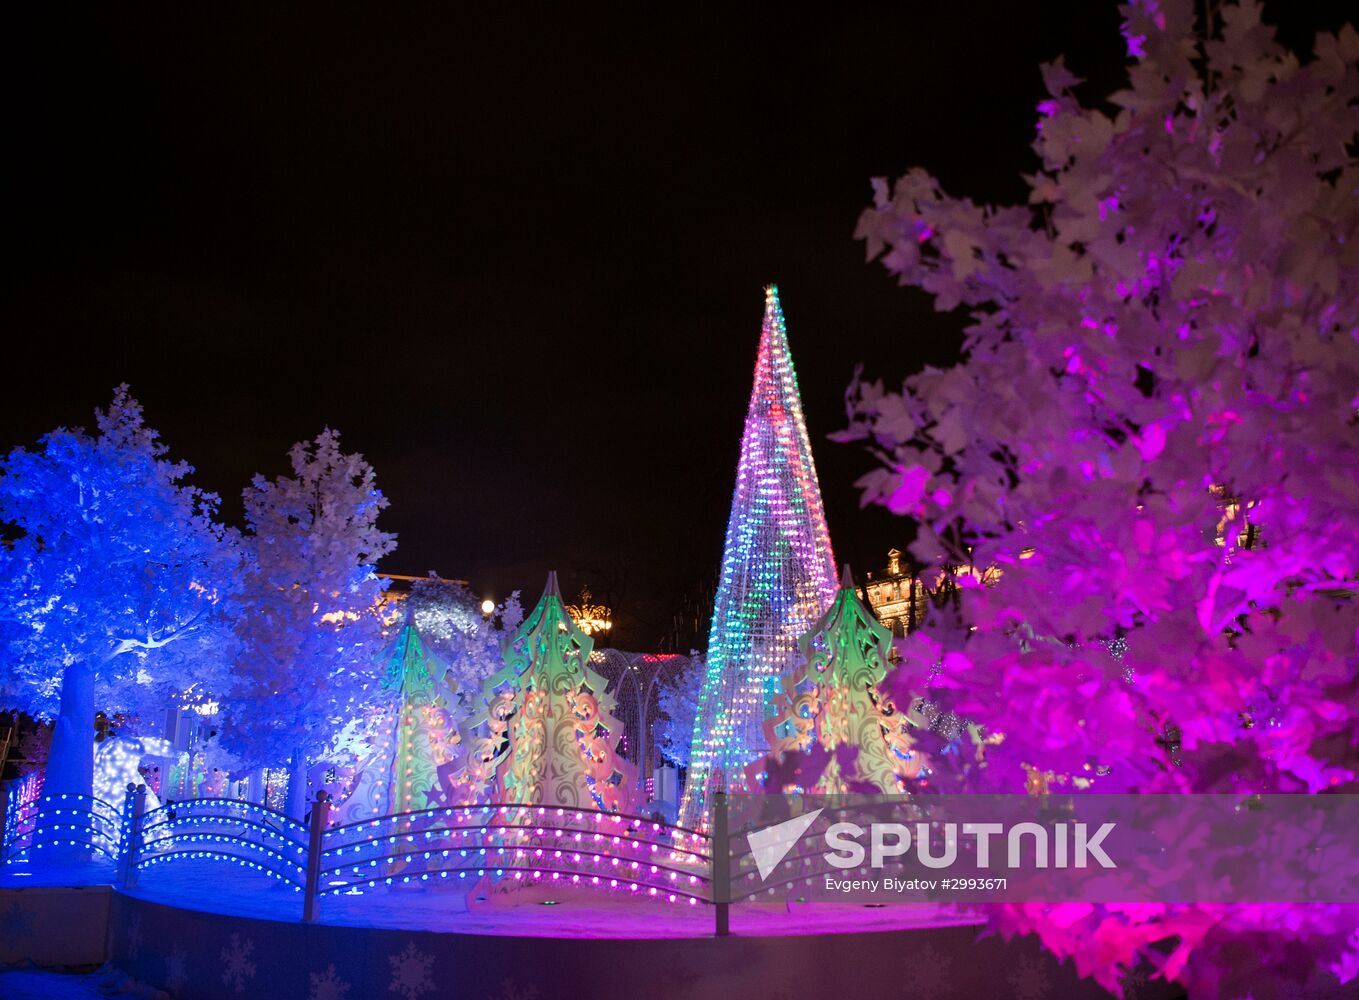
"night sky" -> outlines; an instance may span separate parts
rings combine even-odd
[[[117,382],[128,381],[176,456],[194,463],[197,483],[222,494],[227,518],[240,518],[239,491],[253,473],[283,473],[289,444],[331,425],[372,462],[391,505],[382,523],[401,538],[384,571],[459,577],[496,598],[519,586],[531,604],[549,567],[560,569],[569,597],[585,582],[618,605],[617,645],[656,649],[677,613],[717,572],[767,282],[779,283],[837,557],[869,570],[912,536],[912,525],[876,509],[860,511],[853,481],[872,465],[864,450],[825,440],[844,424],[843,393],[856,364],[889,381],[956,357],[962,317],[934,314],[924,294],[898,287],[851,236],[873,177],[924,165],[952,192],[984,201],[1021,199],[1041,81],[1037,64],[1061,54],[1097,95],[1120,84],[1124,51],[1112,2],[1039,4],[901,3],[890,9],[825,9],[811,17],[635,5],[608,13],[469,13],[470,5],[344,13],[105,4],[95,13],[29,12],[6,30],[6,237],[0,448],[30,443],[53,426],[86,424]],[[1309,46],[1313,27],[1335,28],[1345,4],[1271,4],[1265,10],[1294,46]]]

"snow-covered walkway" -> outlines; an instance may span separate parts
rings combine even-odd
[[[670,903],[595,890],[548,886],[524,887],[508,893],[488,893],[485,885],[451,879],[347,891],[321,897],[319,923],[345,926],[541,937],[692,938],[713,935],[713,908],[705,904]],[[143,873],[132,894],[152,902],[215,913],[294,922],[301,918],[302,893],[259,873],[220,861],[188,860],[153,867]],[[852,904],[794,904],[791,910],[782,901],[732,906],[732,931],[751,936],[868,931],[977,923],[977,918],[932,904],[907,904],[878,908]],[[111,866],[92,866],[75,874],[28,864],[10,864],[0,874],[0,885],[12,887],[108,883],[114,878]]]
[[[0,969],[0,1000],[103,1000],[110,997],[121,997],[125,1000],[165,998],[166,994],[139,983],[110,966],[92,973],[68,973],[37,969]]]
[[[713,935],[713,909],[709,905],[661,902],[609,892],[542,885],[486,895],[484,884],[462,892],[455,879],[363,889],[321,898],[318,922],[331,925],[540,937],[693,938]],[[301,916],[302,894],[253,871],[212,861],[185,861],[145,871],[133,894],[154,902],[231,915],[295,921]],[[977,919],[940,906],[915,904],[876,908],[853,904],[795,904],[791,912],[783,902],[733,905],[732,928],[738,934],[763,935],[851,932],[976,923]]]

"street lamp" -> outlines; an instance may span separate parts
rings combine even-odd
[[[592,636],[610,631],[612,627],[612,610],[606,605],[595,603],[588,587],[582,589],[577,603],[566,607],[567,612],[572,618],[577,628],[586,634]]]

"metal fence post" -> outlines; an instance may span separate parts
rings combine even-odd
[[[143,784],[128,784],[127,789],[128,794],[125,805],[128,816],[125,822],[126,838],[122,846],[121,869],[119,883],[124,890],[136,887],[138,877],[137,865],[142,818],[144,813],[147,787]]]
[[[317,894],[319,883],[323,837],[328,822],[330,806],[328,792],[319,791],[310,816],[308,857],[304,889],[304,906],[303,921],[308,922],[314,921],[317,914]]]
[[[710,851],[711,883],[715,908],[715,936],[726,936],[730,935],[729,912],[731,897],[730,859],[728,824],[728,803],[726,792],[717,792],[714,797]]]
[[[9,830],[9,820],[11,793],[10,795],[10,781],[0,780],[0,867],[5,864],[7,857]]]

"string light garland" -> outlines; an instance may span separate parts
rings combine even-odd
[[[712,794],[721,790],[741,791],[746,787],[745,766],[766,753],[764,726],[767,707],[781,688],[782,677],[799,665],[798,640],[820,617],[836,594],[834,558],[776,285],[766,288],[765,312],[714,607],[705,676],[695,720],[691,764],[681,811],[681,823],[693,827],[703,826]]]

